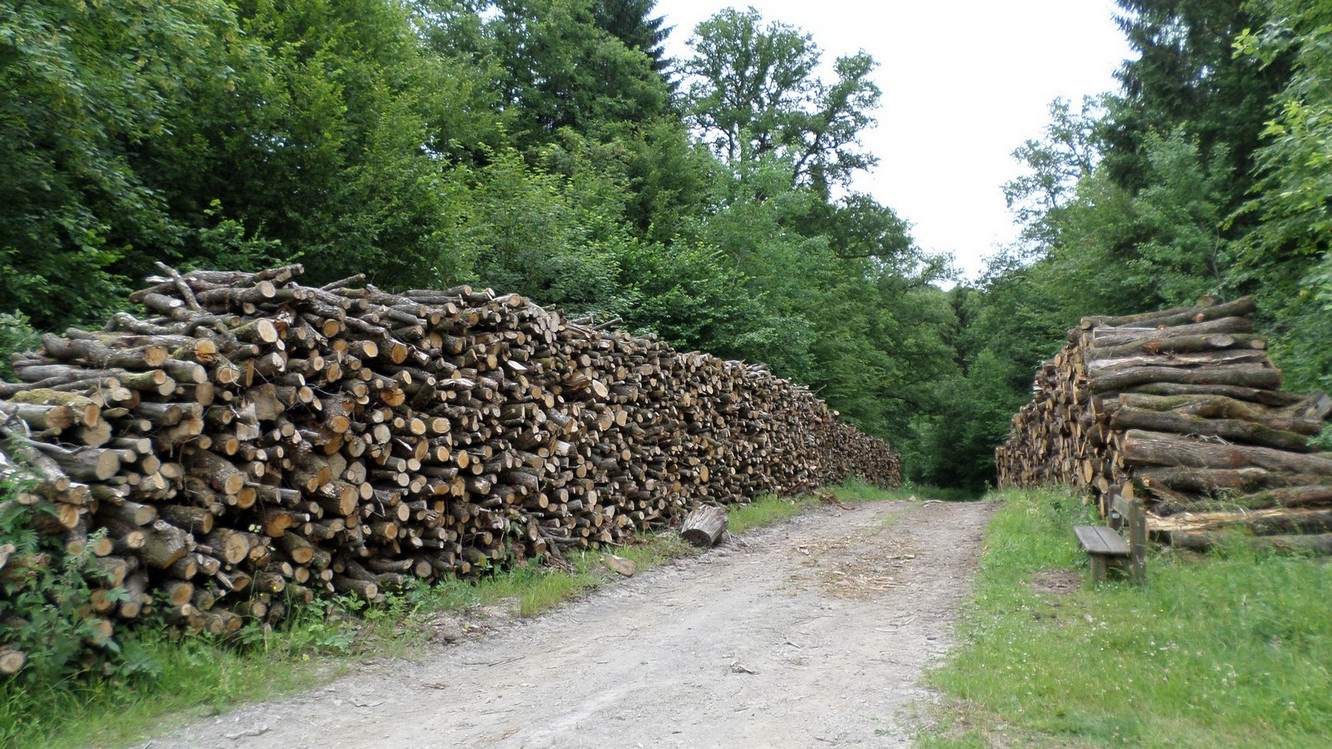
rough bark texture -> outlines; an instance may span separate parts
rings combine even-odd
[[[728,524],[728,518],[725,509],[716,506],[704,505],[688,513],[681,526],[681,536],[694,546],[705,548],[716,544],[725,532]]]
[[[1300,395],[1280,391],[1281,374],[1266,356],[1264,339],[1250,333],[1251,298],[1223,304],[1112,318],[1088,317],[1069,333],[1069,343],[1036,374],[1033,400],[1014,417],[1009,441],[995,451],[1001,485],[1057,483],[1083,487],[1103,500],[1117,491],[1147,500],[1150,527],[1158,537],[1208,549],[1224,528],[1238,528],[1259,536],[1325,532],[1323,508],[1332,508],[1332,457],[1317,453],[1309,438],[1319,433],[1332,405],[1326,394]],[[1269,548],[1318,550],[1327,547],[1323,542],[1295,543],[1285,540],[1265,544]]]

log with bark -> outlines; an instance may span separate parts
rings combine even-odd
[[[680,532],[683,539],[696,547],[705,548],[715,545],[726,531],[728,524],[728,516],[724,508],[712,505],[701,505],[686,516],[681,526]]]

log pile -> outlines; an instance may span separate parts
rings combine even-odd
[[[854,473],[880,485],[900,482],[900,461],[886,444],[845,425],[813,394],[754,365],[676,351],[652,337],[636,337],[587,321],[567,321],[524,298],[466,287],[387,294],[353,278],[316,288],[298,284],[299,265],[255,273],[200,271],[181,274],[162,265],[164,275],[131,296],[149,315],[116,314],[103,329],[45,336],[42,351],[14,357],[18,383],[0,383],[0,428],[9,446],[0,473],[28,481],[13,502],[40,507],[40,531],[61,538],[67,551],[90,550],[102,577],[91,614],[109,634],[115,621],[139,619],[152,608],[185,627],[227,634],[249,619],[280,619],[290,602],[346,593],[372,600],[412,579],[431,580],[564,550],[620,542],[633,532],[671,523],[699,504],[743,502],[761,493],[797,493]],[[25,570],[54,560],[0,558],[0,580],[13,584]]]
[[[1253,298],[1121,317],[1087,317],[1069,333],[1069,343],[1035,375],[1032,400],[1014,416],[1009,441],[995,450],[1001,486],[1022,486],[1050,483],[1084,487],[1096,496],[1104,513],[1112,493],[1145,499],[1149,512],[1149,528],[1156,536],[1181,545],[1204,549],[1217,542],[1219,531],[1239,525],[1266,539],[1260,544],[1269,548],[1330,549],[1332,526],[1332,455],[1317,452],[1315,442],[1332,407],[1332,400],[1323,394],[1301,395],[1280,391],[1281,374],[1266,354],[1266,341],[1252,330]]]

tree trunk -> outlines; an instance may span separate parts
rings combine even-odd
[[[1231,419],[1202,418],[1179,413],[1145,410],[1125,407],[1117,410],[1111,418],[1110,423],[1113,428],[1128,430],[1132,429],[1183,434],[1220,437],[1229,440],[1294,452],[1313,452],[1306,436],[1291,432],[1274,429],[1247,421]]]
[[[1164,384],[1216,387],[1220,386],[1265,389],[1273,389],[1280,386],[1282,376],[1280,370],[1263,365],[1246,364],[1238,365],[1186,369],[1161,366],[1141,366],[1090,377],[1089,386],[1092,393],[1099,393],[1121,391],[1140,386],[1152,386]]]

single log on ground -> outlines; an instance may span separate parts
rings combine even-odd
[[[712,505],[701,505],[686,516],[681,527],[681,536],[687,541],[696,547],[705,548],[716,544],[728,527],[728,517],[726,512],[723,508]]]

